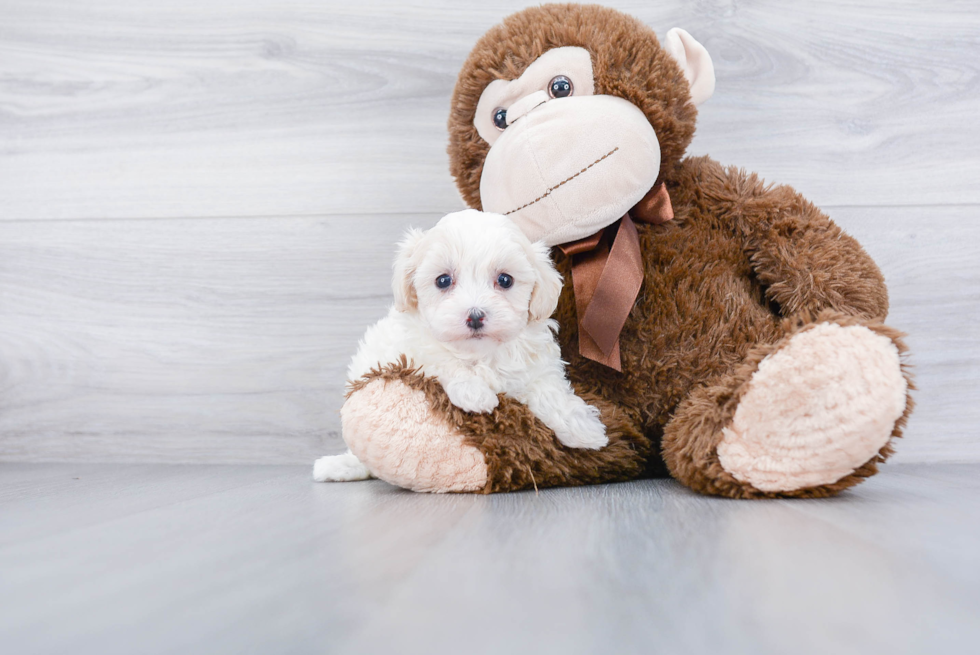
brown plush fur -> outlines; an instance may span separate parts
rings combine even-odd
[[[600,408],[610,434],[610,445],[599,451],[566,449],[520,404],[505,397],[491,415],[469,415],[452,406],[437,383],[401,366],[375,374],[426,392],[435,411],[448,418],[488,460],[488,492],[622,480],[662,473],[665,463],[674,477],[699,492],[738,498],[831,495],[870,476],[891,452],[890,445],[847,477],[832,484],[781,494],[764,493],[732,477],[718,463],[717,446],[759,361],[783,345],[790,336],[820,321],[867,326],[905,349],[897,333],[881,324],[889,305],[882,275],[860,245],[791,188],[766,186],[754,175],[721,166],[707,157],[681,159],[693,135],[696,115],[685,79],[676,63],[662,50],[652,30],[629,16],[597,6],[547,5],[515,13],[480,39],[459,75],[449,120],[451,168],[467,204],[480,208],[479,182],[488,148],[472,124],[481,91],[494,79],[513,79],[549,48],[572,45],[586,48],[592,54],[596,93],[621,96],[643,109],[662,144],[661,179],[668,185],[676,219],[664,225],[638,225],[645,270],[642,288],[621,335],[622,374],[579,356],[569,260],[556,249],[553,256],[566,281],[556,315],[563,355],[569,362],[569,375],[578,393]],[[892,434],[898,437],[912,407],[911,398]]]

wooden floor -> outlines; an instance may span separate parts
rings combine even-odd
[[[309,467],[281,466],[1,464],[0,469],[0,645],[8,654],[303,653],[692,653],[862,653],[972,653],[980,635],[980,465],[888,465],[880,476],[838,498],[820,501],[730,501],[697,496],[668,480],[492,496],[412,494],[376,481],[339,484],[312,483]]]
[[[479,35],[528,1],[258,0],[0,0],[0,461],[265,463],[300,464],[340,450],[339,419],[344,367],[365,327],[386,311],[392,246],[407,225],[426,226],[462,205],[448,172],[446,122],[455,76]],[[862,242],[880,264],[891,288],[891,325],[907,332],[918,382],[917,407],[895,461],[980,461],[980,39],[980,11],[975,0],[862,0],[709,2],[628,0],[608,3],[639,17],[662,35],[673,26],[685,27],[711,51],[717,71],[717,92],[699,111],[698,133],[688,152],[757,171],[768,180],[795,186]]]

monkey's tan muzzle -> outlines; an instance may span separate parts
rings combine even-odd
[[[655,132],[645,116],[636,106],[618,97],[600,95],[563,98],[536,104],[516,119],[493,143],[483,169],[480,191],[484,210],[509,215],[531,240],[541,240],[551,246],[588,237],[619,219],[651,190],[658,176],[660,163],[660,147]]]

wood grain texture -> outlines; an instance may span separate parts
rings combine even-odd
[[[322,653],[658,653],[687,654],[968,653],[980,636],[975,618],[980,610],[980,478],[978,465],[887,465],[883,474],[835,499],[741,503],[697,496],[672,481],[652,481],[490,496],[412,494],[376,481],[340,484],[311,483],[309,467],[1,464],[0,475],[0,640],[10,653]]]
[[[346,365],[367,325],[382,316],[390,299],[390,262],[396,241],[407,226],[429,227],[439,216],[438,215],[338,216],[314,218],[0,222],[0,459],[10,461],[116,461],[298,463],[341,450],[338,414]],[[908,332],[918,384],[917,407],[896,461],[980,461],[980,409],[974,401],[980,394],[980,235],[975,207],[947,207],[941,212],[916,208],[840,208],[831,214],[846,229],[863,242],[885,272],[892,293],[891,325]]]
[[[427,0],[407,4],[381,0],[350,3],[303,0],[286,4],[265,0],[94,1],[81,4],[64,0],[3,0],[0,60],[0,218],[13,219],[320,215],[334,213],[447,212],[461,205],[447,170],[445,125],[454,78],[474,41],[490,26],[527,3],[511,0],[489,4]],[[971,0],[787,3],[775,1],[725,2],[612,2],[663,32],[676,24],[686,27],[712,51],[719,81],[715,97],[703,107],[692,154],[708,154],[797,187],[820,205],[980,203],[980,130],[975,119],[980,107],[980,14]]]
[[[913,395],[917,405],[902,443],[897,443],[896,461],[980,461],[980,411],[975,400],[980,397],[980,220],[980,206],[957,207],[837,208],[830,213],[835,220],[862,243],[886,275],[891,304],[888,324],[906,332],[917,390]]]
[[[150,461],[301,462],[320,452],[339,448],[339,409],[347,364],[365,327],[382,316],[390,299],[390,263],[395,241],[410,223],[427,228],[436,219],[401,215],[370,220],[371,241],[363,238],[367,217],[38,222],[0,223],[0,295],[4,320],[0,324],[0,457],[19,459]]]

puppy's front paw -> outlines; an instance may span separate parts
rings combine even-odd
[[[372,477],[370,471],[349,451],[341,455],[321,457],[315,461],[313,475],[314,482],[336,482],[364,480]]]
[[[565,425],[555,429],[556,436],[561,443],[569,448],[599,449],[609,444],[604,425],[599,418],[599,413],[597,409],[584,403],[576,407],[565,417]]]
[[[478,378],[464,378],[445,381],[443,386],[452,404],[467,412],[482,413],[488,413],[498,406],[498,397],[487,384]]]

